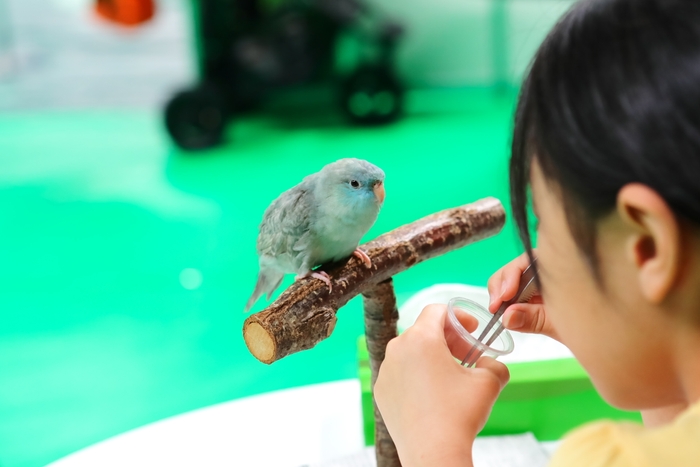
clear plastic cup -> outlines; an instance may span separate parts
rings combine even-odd
[[[512,353],[514,346],[513,339],[510,333],[504,329],[500,334],[490,345],[485,345],[498,327],[498,323],[491,329],[481,343],[478,339],[482,332],[493,317],[492,313],[479,304],[469,299],[457,297],[452,299],[448,303],[448,312],[445,327],[445,334],[449,348],[460,362],[470,353],[471,349],[475,348],[468,360],[473,361],[481,355],[497,358]],[[462,323],[469,321],[468,315],[476,319],[476,328],[470,332]],[[462,321],[458,318],[458,314],[463,317]]]

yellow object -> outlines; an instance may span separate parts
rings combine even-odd
[[[575,430],[565,437],[561,446],[555,453],[548,467],[697,467],[700,463],[700,401],[680,415],[670,424],[656,429],[646,429],[641,425],[628,422],[617,423],[609,421],[593,422]]]

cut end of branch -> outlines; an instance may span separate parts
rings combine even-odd
[[[250,352],[258,359],[264,363],[271,364],[275,359],[275,343],[272,337],[259,323],[254,322],[246,325],[244,329],[244,336],[246,344]]]

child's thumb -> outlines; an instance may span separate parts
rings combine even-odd
[[[502,321],[504,326],[510,330],[526,333],[541,334],[549,337],[558,340],[556,332],[551,325],[547,318],[545,308],[543,304],[522,303],[511,305],[505,312]]]

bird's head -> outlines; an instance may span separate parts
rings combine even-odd
[[[328,191],[325,196],[333,196],[351,206],[361,207],[381,207],[385,198],[384,180],[385,174],[380,168],[364,160],[351,158],[339,160],[324,167],[320,173],[322,183]]]

